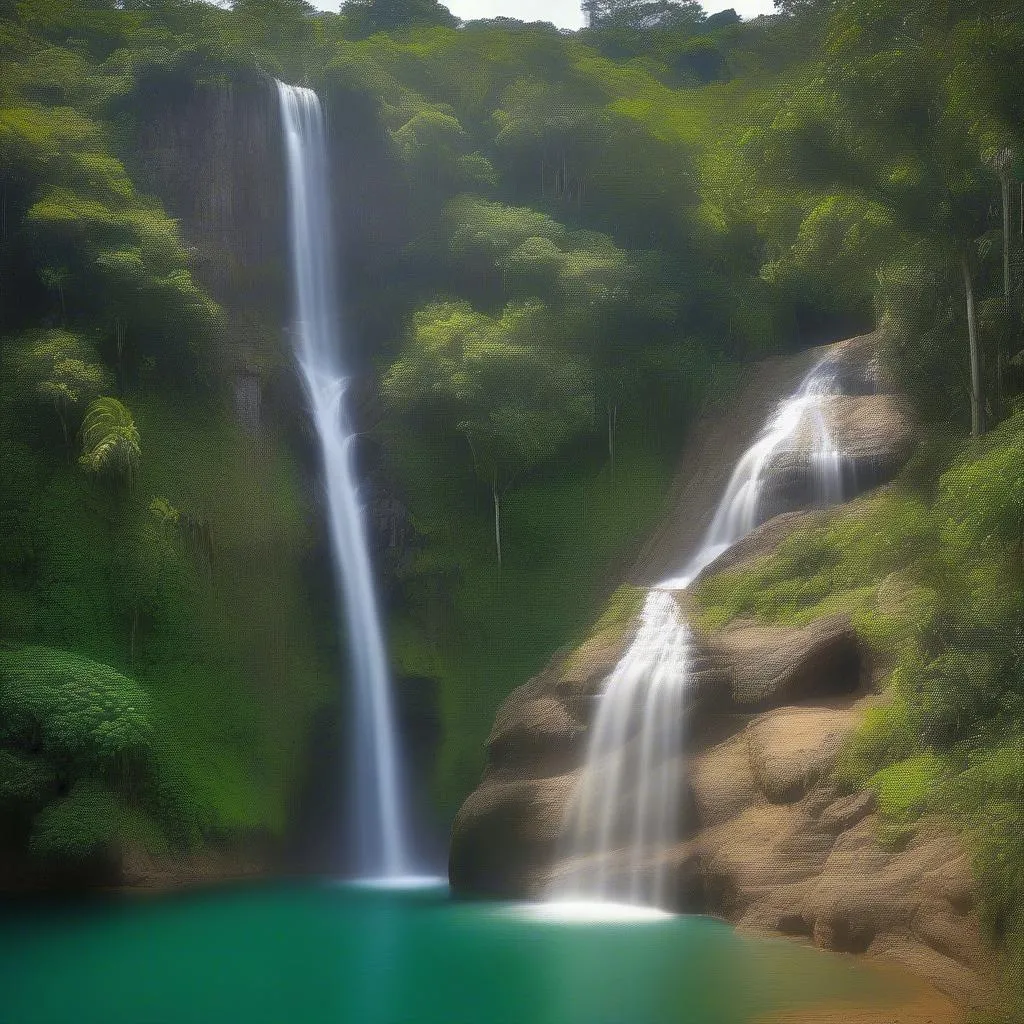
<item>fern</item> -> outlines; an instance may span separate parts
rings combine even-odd
[[[93,401],[88,408],[82,426],[82,438],[83,452],[79,463],[89,472],[114,476],[132,483],[138,471],[141,452],[139,434],[130,410],[116,398],[102,397]]]

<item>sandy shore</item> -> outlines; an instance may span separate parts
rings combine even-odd
[[[842,1000],[830,1001],[817,1006],[783,1011],[758,1019],[757,1024],[962,1024],[966,1018],[965,1010],[925,981],[896,970],[875,968],[891,977],[896,991],[891,999]]]

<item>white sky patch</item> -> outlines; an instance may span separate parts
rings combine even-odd
[[[560,27],[575,29],[583,27],[584,21],[579,0],[448,0],[445,5],[456,15],[465,20],[502,16],[513,17],[523,21],[548,21]]]
[[[467,20],[503,16],[516,18],[523,21],[547,21],[564,28],[576,29],[584,26],[579,0],[449,0],[445,5],[460,18]],[[733,7],[744,20],[774,12],[774,0],[710,0],[703,5],[708,14]],[[341,0],[310,0],[314,5],[322,10],[337,11]]]

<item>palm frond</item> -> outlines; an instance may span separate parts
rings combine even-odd
[[[110,475],[133,482],[138,470],[141,453],[139,434],[130,410],[116,398],[102,397],[93,401],[88,408],[82,424],[81,432],[83,451],[79,461],[87,471],[101,475]]]

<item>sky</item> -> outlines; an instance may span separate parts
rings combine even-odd
[[[524,21],[540,20],[552,22],[558,26],[573,29],[582,27],[583,22],[579,0],[441,0],[454,14],[466,20],[499,16],[514,17]],[[762,13],[772,13],[774,7],[773,0],[709,0],[703,4],[709,14],[727,8],[734,8],[742,18],[751,18]],[[312,0],[315,6],[325,10],[337,11],[341,0]]]

